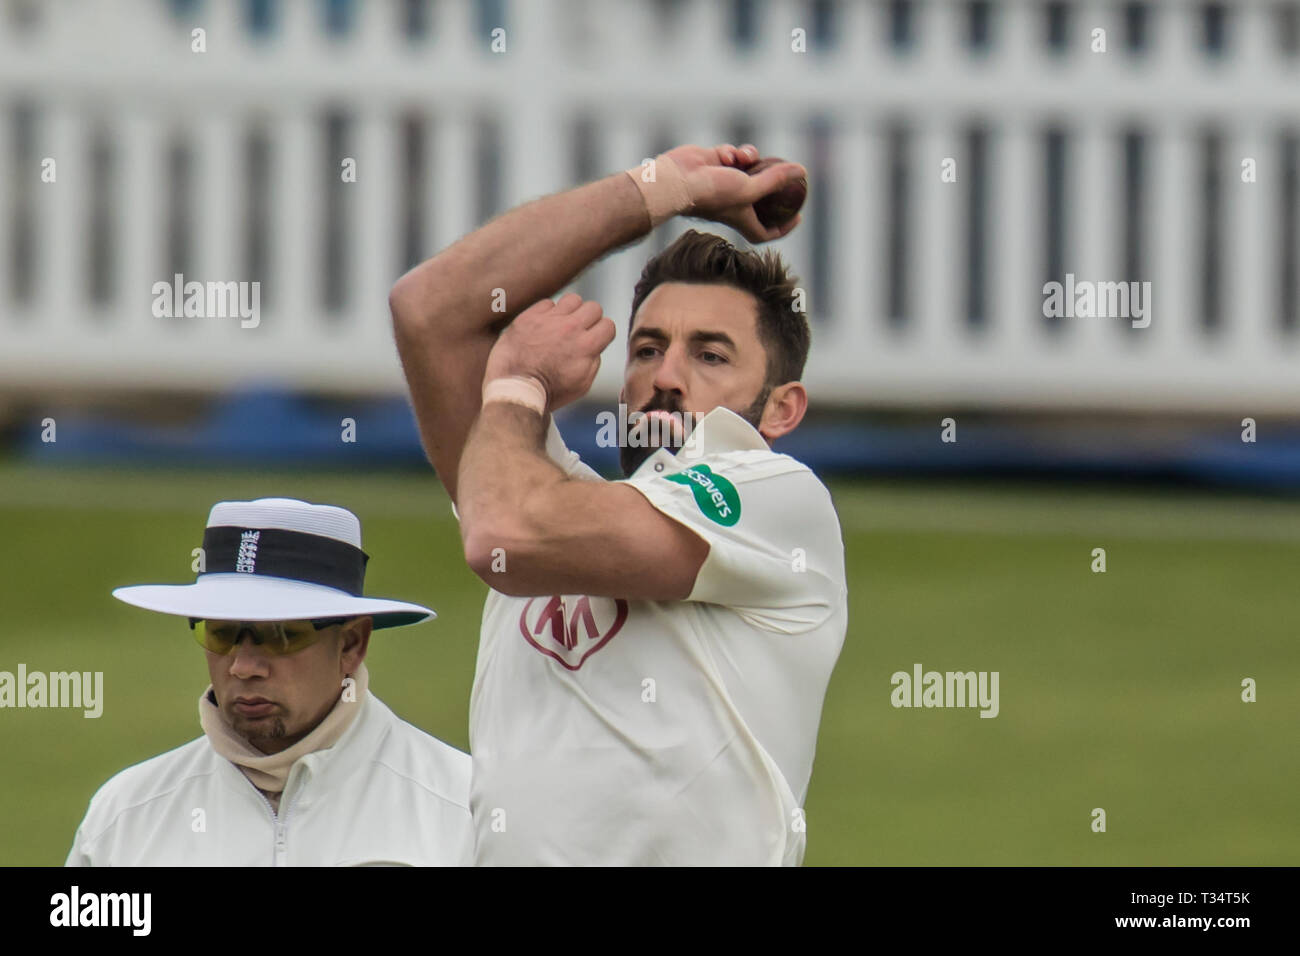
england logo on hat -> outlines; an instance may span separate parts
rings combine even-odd
[[[375,629],[413,624],[436,617],[434,611],[413,603],[362,596],[367,554],[362,550],[360,522],[352,512],[336,506],[313,504],[290,498],[264,498],[251,501],[221,501],[211,509],[203,539],[204,569],[193,584],[120,586],[111,593],[121,601],[147,610],[198,619],[256,621],[273,621],[370,616]]]

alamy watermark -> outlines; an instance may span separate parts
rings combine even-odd
[[[999,712],[999,672],[951,672],[923,671],[922,665],[916,662],[911,673],[900,671],[891,675],[891,703],[894,708],[913,707],[980,707],[980,718],[995,718]]]
[[[150,290],[153,296],[152,313],[155,318],[217,318],[240,317],[242,328],[256,328],[260,323],[260,281],[186,281],[182,273],[175,273],[171,284],[164,281],[155,282]]]
[[[1064,284],[1055,280],[1045,283],[1042,290],[1044,296],[1043,316],[1054,318],[1068,317],[1093,318],[1131,318],[1132,328],[1147,328],[1151,322],[1151,281],[1124,282],[1076,280],[1074,273],[1067,273]]]
[[[82,708],[84,718],[100,718],[103,708],[103,672],[28,672],[26,664],[20,663],[16,672],[0,671],[0,708]]]
[[[151,931],[151,892],[111,893],[81,892],[79,886],[73,885],[68,893],[56,893],[51,898],[50,925],[56,927],[130,927],[134,936],[149,936]]]
[[[643,448],[660,447],[685,449],[688,453],[696,449],[695,427],[704,416],[703,412],[653,410],[649,412],[635,411],[629,412],[626,404],[620,402],[617,413],[606,410],[596,415],[597,432],[596,443],[601,448],[617,447]]]

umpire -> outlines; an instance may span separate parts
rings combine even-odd
[[[435,616],[420,605],[361,596],[365,564],[358,518],[346,509],[279,498],[217,503],[211,510],[203,540],[205,571],[190,585],[147,585],[115,589],[113,596],[135,606],[185,618],[206,655],[211,684],[197,700],[203,735],[181,747],[119,772],[94,795],[66,863],[71,866],[465,865],[472,862],[473,832],[469,808],[470,756],[402,721],[369,690],[365,658],[372,629],[413,624]]]

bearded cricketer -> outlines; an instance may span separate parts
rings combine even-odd
[[[467,562],[488,586],[469,713],[476,863],[492,865],[800,865],[807,844],[804,812],[823,700],[847,627],[844,545],[832,497],[808,467],[769,446],[801,424],[809,400],[801,379],[811,339],[795,280],[777,255],[738,249],[716,235],[689,230],[646,265],[633,294],[621,403],[641,414],[619,445],[624,479],[605,481],[567,448],[550,414],[587,394],[616,326],[597,303],[558,292],[595,261],[680,214],[730,225],[755,244],[781,238],[800,223],[797,215],[775,226],[762,225],[753,205],[805,176],[798,163],[777,162],[751,176],[757,148],[680,146],[655,158],[653,177],[639,167],[520,205],[403,275],[389,294],[395,335],[426,453],[452,499]],[[492,311],[503,291],[511,312]]]

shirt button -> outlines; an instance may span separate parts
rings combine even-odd
[[[663,462],[655,463],[654,470],[657,472],[662,472],[664,468]]]

